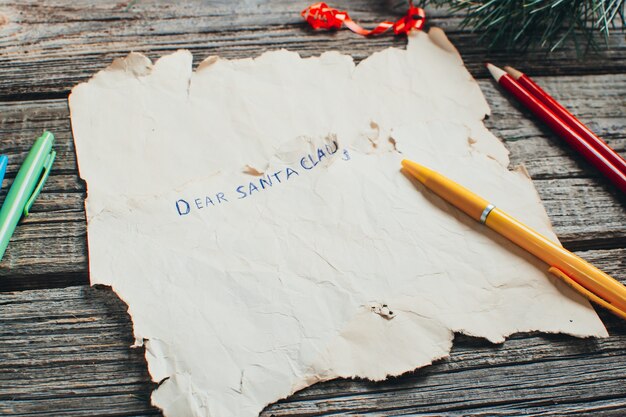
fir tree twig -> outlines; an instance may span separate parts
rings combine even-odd
[[[626,28],[625,11],[625,0],[418,0],[414,3],[422,8],[427,5],[446,6],[455,11],[463,11],[465,15],[462,25],[480,33],[480,38],[487,41],[490,47],[502,47],[521,50],[536,47],[552,51],[562,46],[567,40],[572,40],[580,53],[580,46],[597,48],[599,38],[608,46],[609,35],[615,30],[623,32]],[[583,39],[584,43],[579,42]]]

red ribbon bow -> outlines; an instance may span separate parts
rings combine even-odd
[[[412,29],[421,30],[425,22],[425,13],[423,9],[410,4],[409,8],[405,16],[395,22],[384,21],[380,23],[372,30],[367,30],[355,23],[345,11],[340,11],[330,7],[325,2],[319,2],[308,7],[301,12],[302,17],[315,29],[340,29],[343,23],[351,30],[356,33],[365,36],[370,36],[380,34],[392,27],[395,34],[406,34]]]

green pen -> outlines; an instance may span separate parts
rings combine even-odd
[[[18,172],[0,210],[0,259],[1,261],[16,226],[22,215],[28,216],[29,211],[40,192],[48,176],[56,154],[52,147],[54,143],[54,134],[45,131],[35,142]]]

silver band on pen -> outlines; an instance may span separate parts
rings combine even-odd
[[[483,224],[485,223],[487,218],[490,213],[495,207],[493,204],[488,204],[485,208],[482,213],[479,221]]]

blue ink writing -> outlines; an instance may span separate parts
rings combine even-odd
[[[306,157],[302,157],[300,161],[300,164],[304,169],[309,170],[313,168],[313,166],[307,167],[309,166],[305,165]]]
[[[272,185],[271,177],[268,174],[267,179],[264,178],[260,178],[259,181],[261,188],[264,189],[266,188],[266,184],[269,187],[273,186]]]
[[[253,192],[260,192],[283,182],[283,180],[288,181],[291,177],[300,175],[297,169],[287,166],[284,170],[280,170],[260,177],[246,184],[237,186],[235,190],[238,199],[243,199],[251,196]],[[337,140],[333,140],[332,143],[328,143],[316,149],[315,151],[304,156],[300,160],[300,167],[308,171],[317,166],[323,159],[331,156],[339,151]],[[197,198],[193,199],[193,203],[198,210],[218,205],[229,202],[224,192],[219,192],[212,196],[205,195],[204,198]],[[186,200],[181,198],[175,204],[177,212],[179,216],[184,216],[190,213],[192,209],[192,205]],[[347,149],[342,149],[341,155],[341,159],[347,161],[351,159]]]
[[[218,192],[216,195],[218,203],[221,204],[222,201],[227,202],[229,201],[225,198],[225,196],[223,192]]]
[[[286,170],[287,181],[291,175],[298,175],[299,177],[299,173],[295,170],[291,168],[287,167]]]
[[[179,199],[176,203],[176,208],[180,216],[181,216],[189,214],[191,208],[190,207],[189,203],[182,199]],[[184,204],[184,206],[180,206],[182,205],[180,204]],[[182,207],[182,211],[181,208],[181,207]]]
[[[244,186],[242,185],[236,188],[236,192],[240,194],[240,197],[239,195],[238,199],[242,199],[246,197],[247,195],[245,191],[243,190],[244,188]]]
[[[283,171],[281,170],[278,171],[271,175],[279,182],[277,183],[281,183],[281,181],[278,174],[279,174]]]

